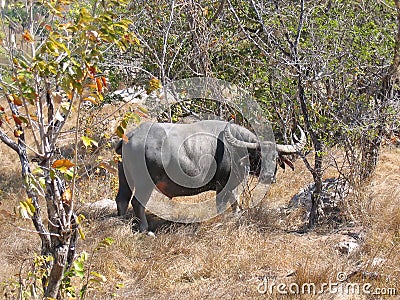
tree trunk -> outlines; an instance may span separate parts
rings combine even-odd
[[[380,125],[379,123],[377,131],[375,134],[376,136],[372,138],[366,137],[364,142],[362,143],[361,148],[362,153],[361,154],[361,163],[362,163],[360,175],[360,182],[364,182],[368,178],[371,176],[375,169],[379,159],[380,149],[382,138],[383,132],[381,123]],[[384,122],[384,120],[381,121]]]
[[[48,284],[44,294],[44,297],[56,299],[58,297],[59,289],[64,272],[65,267],[67,263],[68,254],[69,250],[69,237],[68,240],[62,243],[56,247],[53,254],[54,260],[50,273],[49,278]]]
[[[38,200],[37,194],[32,189],[29,185],[28,177],[32,177],[29,161],[24,140],[24,134],[21,134],[18,141],[18,146],[17,153],[18,153],[21,165],[21,174],[26,186],[26,190],[28,198],[30,198],[35,209],[32,219],[32,221],[36,230],[39,234],[41,241],[41,255],[50,255],[51,251],[51,242],[49,234],[43,222],[41,214],[41,209]]]
[[[314,161],[314,169],[312,173],[314,181],[315,188],[312,194],[311,198],[312,202],[309,219],[309,229],[313,229],[318,222],[319,216],[318,208],[320,205],[320,200],[322,192],[322,177],[323,173],[322,168],[322,155],[320,154],[322,150],[321,143],[317,142],[313,142],[314,146],[314,150],[316,151]]]
[[[75,251],[76,233],[76,228],[74,228],[74,214],[71,220],[68,219],[68,211],[70,208],[68,203],[63,201],[62,196],[65,190],[63,183],[57,176],[53,178],[51,177],[50,172],[45,172],[46,180],[46,195],[45,195],[47,206],[49,221],[49,230],[53,235],[51,236],[52,254],[54,259],[47,284],[45,288],[45,297],[54,298],[58,297],[60,285],[63,278],[64,272],[73,259]],[[46,169],[50,170],[51,167],[49,162],[46,162]],[[70,245],[72,237],[73,245]]]
[[[311,137],[312,142],[314,147],[315,154],[314,159],[314,167],[309,169],[312,174],[314,180],[315,188],[311,197],[312,202],[309,219],[309,229],[313,229],[318,222],[319,217],[318,212],[318,208],[320,204],[320,199],[322,192],[322,180],[323,172],[322,165],[323,167],[322,145],[321,141],[319,137],[312,127],[310,120],[306,103],[306,99],[302,80],[300,70],[298,76],[298,87],[299,99],[300,105],[305,122],[306,127]]]

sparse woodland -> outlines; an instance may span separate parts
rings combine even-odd
[[[400,294],[400,72],[400,4],[398,0],[322,1],[251,1],[227,0],[203,1],[166,1],[60,0],[20,1],[2,0],[0,4],[0,220],[0,298],[9,299],[243,299],[380,299],[384,293],[389,300]],[[276,183],[271,186],[265,198],[255,207],[245,207],[240,215],[225,214],[200,224],[177,224],[149,216],[156,238],[136,232],[133,211],[126,217],[116,217],[116,206],[110,206],[118,188],[116,169],[119,158],[114,152],[115,141],[126,138],[125,131],[150,117],[145,108],[131,100],[153,92],[173,81],[192,77],[213,77],[232,83],[248,91],[265,112],[265,120],[272,124],[276,140],[288,144],[298,125],[305,129],[308,144],[293,160],[294,169],[279,169]],[[280,284],[300,286],[311,283],[317,286],[338,280],[341,286],[348,284],[370,284],[375,295],[362,292],[350,296],[338,292],[282,294],[275,288]],[[199,99],[188,106],[176,106],[158,119],[176,122],[190,115],[213,114],[226,119],[232,112],[219,113],[207,99]],[[343,192],[331,198],[330,182]],[[130,97],[118,96],[115,91],[130,88]],[[275,287],[262,293],[265,283]],[[309,195],[299,193],[309,187]]]

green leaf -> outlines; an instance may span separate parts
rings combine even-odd
[[[86,284],[84,284],[81,289],[79,293],[80,294],[80,298],[83,299],[85,294],[87,290],[88,285]]]
[[[83,271],[75,271],[75,275],[81,279],[83,279],[85,274],[85,272]]]
[[[17,117],[24,123],[26,124],[30,124],[29,123],[28,119],[22,116]]]
[[[32,174],[35,175],[39,175],[43,174],[43,169],[39,167],[35,167],[37,168],[33,169]]]
[[[125,132],[124,128],[120,125],[119,125],[116,130],[116,133],[118,137],[123,138]]]
[[[43,189],[46,187],[46,181],[45,177],[40,177],[38,180],[38,181],[40,185]]]
[[[103,283],[107,281],[106,277],[105,276],[94,271],[90,271],[92,272],[90,274],[96,278],[100,280],[94,280],[97,282]],[[93,279],[94,278],[90,279],[93,280]]]
[[[107,245],[105,246],[109,246],[113,244],[114,243],[114,239],[109,237],[106,237],[106,239],[105,237],[101,243],[101,244]]]
[[[92,145],[96,146],[97,148],[98,146],[98,142],[86,136],[82,136],[81,138],[83,142],[83,143],[86,148]]]
[[[74,261],[73,266],[74,266],[74,270],[77,271],[84,271],[84,265],[83,261],[77,260],[79,261]]]
[[[114,239],[113,239],[109,237],[105,238],[104,238],[98,245],[95,250],[96,251],[100,250],[101,249],[107,248],[107,247],[112,245],[114,243]]]
[[[59,171],[65,174],[68,180],[71,180],[74,176],[74,170],[73,168],[69,168],[71,169],[64,170],[64,173],[60,168]]]

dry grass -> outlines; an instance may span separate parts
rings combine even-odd
[[[151,226],[156,230],[156,238],[132,232],[131,215],[124,218],[115,218],[115,210],[98,212],[88,211],[83,205],[81,210],[88,217],[84,227],[87,237],[86,241],[79,241],[78,252],[85,250],[90,253],[104,237],[111,237],[116,241],[110,247],[98,251],[93,259],[92,269],[106,276],[108,281],[89,290],[88,299],[110,299],[116,297],[120,299],[255,299],[268,299],[269,294],[261,295],[256,289],[265,277],[269,283],[301,284],[312,282],[316,285],[335,280],[338,272],[351,273],[351,282],[368,282],[377,287],[393,287],[400,293],[400,250],[400,149],[385,149],[372,181],[346,206],[353,218],[352,224],[343,224],[343,228],[321,228],[305,235],[287,231],[288,221],[280,210],[299,189],[311,182],[311,176],[300,161],[296,161],[296,171],[279,172],[277,183],[271,187],[267,197],[256,207],[238,216],[227,214],[206,222],[188,225],[165,222],[152,218]],[[19,273],[24,260],[32,258],[34,253],[39,251],[39,240],[35,234],[16,229],[16,227],[31,228],[29,223],[16,219],[12,221],[2,213],[0,217],[1,261],[0,283]],[[18,181],[19,177],[18,160],[4,145],[0,145],[0,157],[4,163],[0,171],[1,210],[11,214],[19,199],[25,197]],[[79,195],[82,202],[90,202],[115,196],[115,185],[111,184],[112,175],[90,176],[81,182]],[[360,229],[363,233],[359,250],[349,255],[340,254],[334,246],[347,238],[346,232]],[[335,294],[292,296],[276,294],[276,288],[273,299],[351,299]],[[25,261],[24,273],[28,269]],[[364,299],[361,295],[355,299]]]

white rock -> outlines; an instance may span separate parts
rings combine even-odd
[[[116,203],[114,200],[108,199],[104,199],[91,203],[87,203],[87,206],[91,209],[101,210],[112,209],[116,209]]]
[[[358,243],[351,241],[341,241],[343,242],[339,242],[335,247],[341,254],[346,254],[348,255],[359,249],[360,245]]]
[[[386,259],[379,257],[375,257],[372,262],[372,266],[375,267],[376,267],[380,266],[386,262]]]

